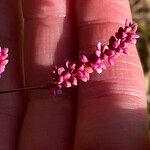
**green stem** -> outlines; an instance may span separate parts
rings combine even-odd
[[[48,89],[48,87],[44,85],[40,85],[36,86],[30,87],[19,88],[7,90],[4,90],[0,91],[0,94],[10,93],[22,91],[34,90],[41,89]]]

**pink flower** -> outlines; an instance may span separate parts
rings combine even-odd
[[[87,82],[90,78],[90,76],[89,72],[85,69],[86,67],[84,64],[80,66],[77,71],[77,78],[83,81],[83,82]]]
[[[8,50],[9,52],[8,48],[1,49],[1,46],[0,49],[0,76],[5,70],[5,68],[8,62],[8,58],[7,60],[8,56]]]
[[[136,33],[137,29],[137,25],[134,23],[132,23],[128,20],[126,20],[125,25],[125,27],[120,27],[116,33],[115,36],[111,36],[108,44],[103,44],[100,42],[97,43],[97,47],[95,51],[90,54],[81,54],[79,57],[79,62],[77,63],[70,63],[68,60],[65,64],[63,68],[63,66],[59,67],[55,66],[54,70],[52,71],[51,80],[54,84],[55,82],[54,87],[50,88],[50,92],[54,95],[58,95],[62,93],[61,89],[64,87],[69,88],[73,86],[77,86],[79,80],[86,82],[91,79],[90,78],[90,74],[94,72],[95,71],[100,74],[106,67],[104,62],[108,62],[110,65],[114,65],[115,60],[119,55],[128,53],[128,43],[135,44],[137,40],[139,37]],[[5,65],[8,62],[4,62]]]

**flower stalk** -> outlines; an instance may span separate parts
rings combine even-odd
[[[35,90],[40,89],[48,89],[48,87],[43,85],[40,85],[31,87],[18,88],[14,89],[4,90],[0,91],[0,94],[11,93],[23,91]]]
[[[16,89],[0,91],[0,94],[14,92],[31,90],[44,89],[49,89],[51,95],[58,95],[62,94],[62,88],[69,88],[73,86],[77,86],[78,85],[78,81],[81,81],[86,82],[90,80],[90,75],[94,72],[101,74],[102,72],[106,67],[106,63],[110,63],[109,64],[114,66],[115,60],[119,56],[123,54],[128,54],[129,49],[128,48],[128,44],[136,44],[136,42],[139,37],[136,33],[138,25],[134,23],[132,23],[128,20],[126,20],[125,23],[125,27],[119,27],[118,31],[114,34],[116,35],[110,37],[109,40],[108,44],[104,44],[100,42],[98,42],[94,52],[88,53],[82,53],[79,57],[79,61],[77,62],[73,62],[73,63],[67,60],[64,65],[60,66],[55,66],[50,74],[50,83],[49,83],[45,86],[42,85],[33,87],[28,87]],[[0,74],[5,71],[5,67],[8,62],[7,58],[8,56],[8,49],[0,49]]]

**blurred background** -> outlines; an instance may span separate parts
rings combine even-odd
[[[145,76],[145,80],[147,93],[148,111],[149,115],[149,121],[150,119],[150,0],[130,0],[130,4],[132,12],[133,20],[138,23],[139,27],[139,33],[141,38],[138,41],[137,46],[139,54],[142,64]],[[150,128],[150,124],[149,122],[149,126]]]

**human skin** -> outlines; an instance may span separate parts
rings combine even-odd
[[[92,74],[91,79],[88,83],[81,83],[77,89],[69,89],[64,91],[63,95],[56,97],[52,97],[47,90],[40,90],[29,92],[1,95],[0,100],[0,150],[34,150],[61,150],[112,150],[149,150],[148,128],[146,106],[146,98],[145,94],[143,73],[137,52],[135,46],[129,46],[129,56],[122,55],[116,61],[115,66],[109,67],[100,75]],[[98,41],[107,42],[110,36],[114,34],[120,26],[123,26],[123,21],[127,18],[131,19],[129,4],[128,0],[78,0],[74,1],[70,0],[22,0],[22,11],[20,1],[16,0],[0,0],[0,45],[9,47],[10,51],[10,62],[1,80],[1,89],[21,87],[25,84],[25,86],[32,86],[46,83],[49,79],[50,68],[54,64],[61,64],[65,58],[72,60],[76,60],[79,52],[88,52],[95,50],[95,46]],[[23,48],[24,55],[24,70],[21,66],[21,57],[20,53]],[[21,20],[21,10],[23,14],[24,24]],[[24,30],[20,28],[20,23],[24,25]],[[20,43],[22,38],[24,39],[22,48]],[[24,36],[23,38],[21,32]]]

